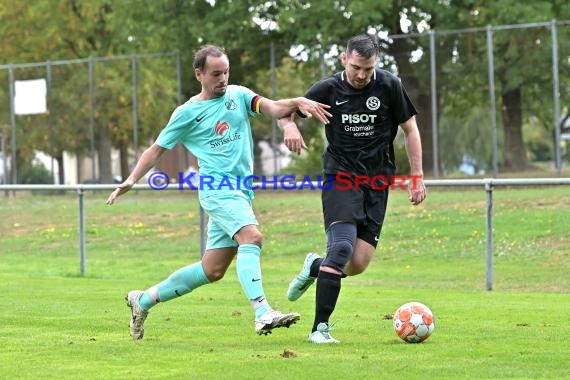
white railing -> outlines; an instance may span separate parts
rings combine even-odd
[[[484,179],[460,179],[424,180],[427,187],[483,187],[486,194],[486,290],[493,290],[493,188],[500,186],[539,186],[570,185],[570,178],[545,178],[511,179],[486,178]],[[109,185],[85,184],[83,185],[0,185],[0,191],[52,191],[56,190],[65,191],[76,191],[78,195],[79,221],[80,273],[84,277],[86,270],[85,227],[84,191],[113,191],[117,185]],[[204,253],[206,237],[205,218],[204,213],[200,209],[200,240],[201,252]],[[134,190],[157,190],[148,185],[136,184]],[[173,186],[166,189],[178,190],[178,187]],[[319,183],[312,183],[316,188]],[[255,183],[251,186],[261,185]]]

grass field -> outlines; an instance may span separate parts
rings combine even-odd
[[[199,257],[199,212],[195,193],[132,192],[111,207],[104,205],[108,193],[86,192],[87,262],[85,277],[79,276],[78,211],[76,194],[45,196],[17,193],[15,198],[0,197],[0,292],[4,299],[0,314],[0,378],[5,379],[332,379],[381,379],[385,378],[430,379],[570,379],[570,189],[566,187],[539,187],[530,189],[501,188],[495,191],[494,223],[494,291],[485,291],[485,195],[482,189],[458,191],[432,189],[426,202],[417,208],[409,205],[402,190],[392,192],[387,221],[375,260],[363,275],[346,279],[333,320],[337,322],[334,336],[343,343],[333,346],[315,346],[305,340],[312,323],[314,294],[310,291],[296,303],[286,301],[285,289],[308,251],[322,252],[325,244],[318,192],[259,192],[254,205],[265,237],[262,261],[266,294],[275,309],[300,311],[303,319],[296,325],[262,338],[253,333],[253,315],[241,289],[233,266],[222,281],[152,309],[147,321],[144,341],[133,341],[128,334],[129,311],[122,298],[129,289],[149,287]],[[426,342],[416,345],[403,343],[393,332],[390,317],[398,306],[413,299],[426,303],[436,315],[436,331]]]

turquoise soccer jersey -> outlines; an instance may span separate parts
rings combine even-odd
[[[176,108],[166,126],[159,135],[155,143],[164,148],[172,150],[179,141],[197,157],[200,170],[200,178],[214,179],[211,185],[200,186],[199,190],[222,189],[236,189],[238,183],[242,185],[241,190],[248,190],[243,188],[244,179],[253,174],[253,142],[249,117],[253,117],[260,113],[259,106],[261,97],[246,87],[234,85],[229,85],[224,95],[218,98],[202,101],[197,100],[195,95],[184,104]],[[252,197],[252,191],[245,191]]]

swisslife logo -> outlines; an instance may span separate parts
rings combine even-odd
[[[230,130],[231,128],[228,122],[224,121],[217,121],[214,130],[215,135],[220,137],[214,139],[210,141],[211,148],[217,150],[233,141],[241,139],[241,136],[238,130],[232,133]]]

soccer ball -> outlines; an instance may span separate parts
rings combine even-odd
[[[427,339],[432,333],[435,327],[435,318],[431,310],[425,305],[419,302],[409,302],[399,307],[396,311],[393,317],[393,324],[396,334],[403,340],[408,343],[420,343]]]

